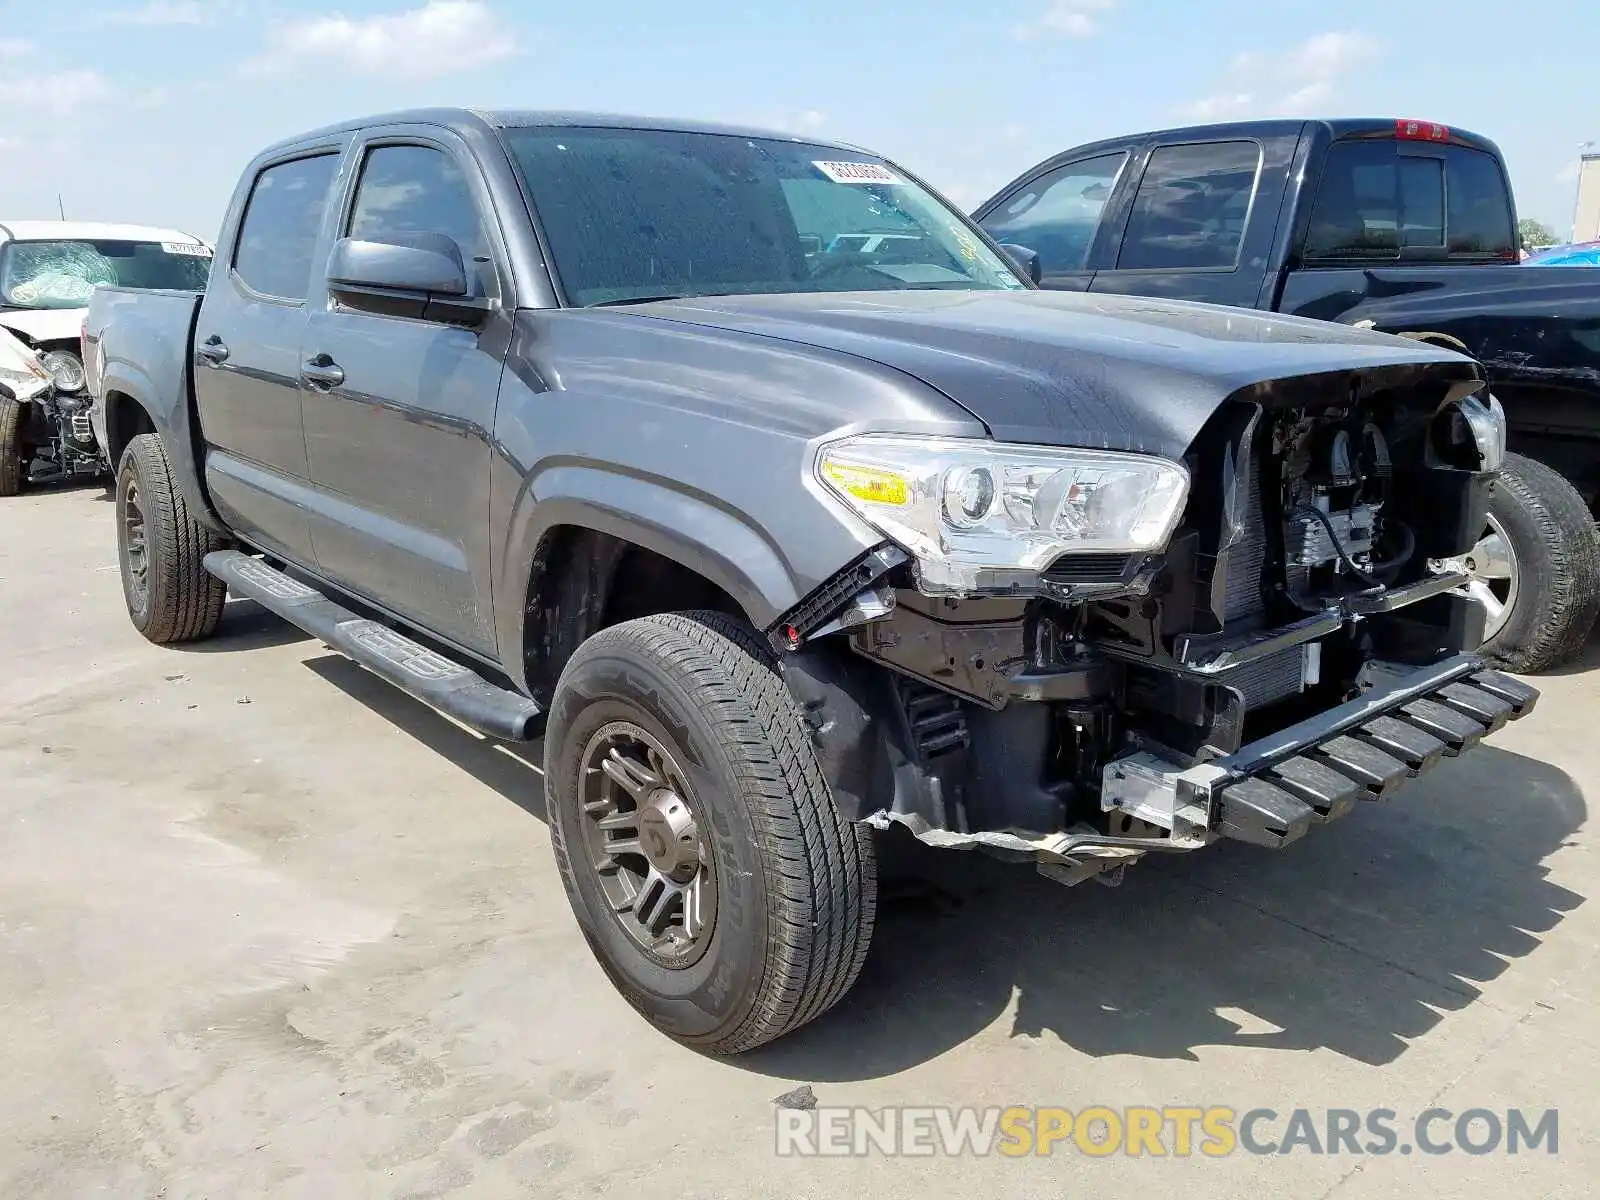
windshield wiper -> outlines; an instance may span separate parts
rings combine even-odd
[[[681,294],[663,294],[644,296],[619,298],[601,301],[585,306],[587,307],[603,307],[677,300],[685,299],[691,297]]]

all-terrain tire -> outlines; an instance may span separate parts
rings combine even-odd
[[[1506,531],[1517,561],[1517,599],[1502,629],[1481,648],[1483,653],[1516,672],[1536,672],[1560,666],[1581,651],[1600,613],[1600,540],[1593,517],[1580,495],[1564,477],[1541,462],[1509,452],[1488,510]]]
[[[131,622],[151,642],[168,645],[211,637],[219,624],[226,597],[226,586],[203,569],[204,555],[227,546],[226,540],[192,517],[181,491],[174,485],[165,449],[157,434],[141,434],[128,443],[117,474],[116,506],[119,558],[124,594]],[[130,519],[136,509],[141,519],[145,547],[143,585],[138,584],[136,565],[129,553],[133,534]]]
[[[685,1044],[725,1055],[749,1050],[806,1024],[836,1003],[855,982],[867,954],[876,912],[876,874],[870,830],[841,818],[814,755],[810,732],[765,643],[747,623],[716,613],[696,612],[647,617],[608,628],[582,644],[563,671],[549,714],[545,743],[546,799],[557,862],[579,926],[603,968],[625,998],[656,1027]],[[585,749],[603,726],[626,720],[651,733],[686,765],[708,833],[719,888],[706,949],[691,966],[672,970],[652,959],[626,930],[602,891],[598,873],[586,859],[580,784]]]
[[[9,395],[0,395],[0,497],[13,497],[22,490],[28,465],[22,444],[23,405]]]

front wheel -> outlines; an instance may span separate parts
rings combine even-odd
[[[1557,667],[1579,653],[1600,614],[1600,542],[1591,513],[1571,484],[1561,475],[1538,461],[1514,453],[1508,455],[1489,507],[1488,524],[1480,541],[1466,554],[1448,563],[1469,575],[1468,592],[1484,606],[1486,616],[1483,652],[1514,671],[1534,672]]]
[[[11,396],[0,394],[0,497],[12,497],[20,492],[25,481],[30,458],[26,453],[22,443],[23,405]]]
[[[876,878],[870,832],[840,817],[816,761],[806,725],[763,642],[749,626],[716,613],[653,616],[609,628],[582,644],[563,671],[549,715],[545,741],[546,796],[556,857],[580,929],[615,986],[650,1023],[686,1044],[728,1055],[749,1050],[807,1023],[838,1001],[856,980],[868,948],[875,914]]]

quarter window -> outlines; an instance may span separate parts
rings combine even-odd
[[[1262,159],[1259,145],[1251,140],[1160,147],[1152,154],[1139,188],[1117,263],[1117,269],[1231,269],[1236,266]]]
[[[339,158],[337,154],[326,154],[279,163],[262,171],[255,181],[244,213],[232,268],[253,291],[277,298],[302,302],[307,296],[313,259]]]

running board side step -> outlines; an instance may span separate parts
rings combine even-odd
[[[534,701],[514,691],[496,686],[468,668],[375,621],[366,619],[330,600],[320,592],[259,560],[233,549],[209,553],[204,560],[205,570],[226,584],[231,593],[251,599],[427,705],[487,735],[510,741],[532,741],[542,734],[544,713]]]

